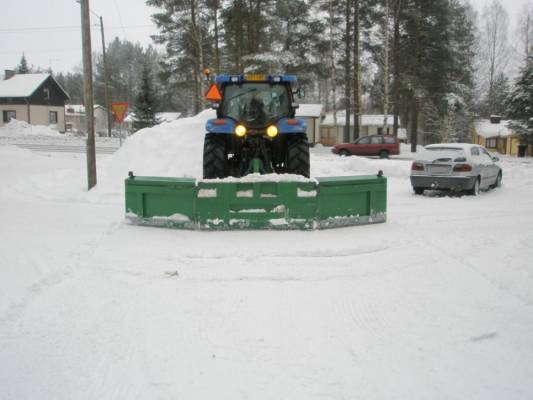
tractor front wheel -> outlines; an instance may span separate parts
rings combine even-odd
[[[218,135],[206,134],[204,142],[203,167],[203,175],[204,179],[213,179],[226,177],[226,165],[227,161],[226,148],[226,143],[223,137],[217,136]]]
[[[305,177],[310,177],[310,167],[309,146],[307,138],[304,136],[296,136],[288,139],[287,148],[287,160],[286,164],[288,173],[301,175]]]

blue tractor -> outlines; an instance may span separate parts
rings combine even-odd
[[[213,101],[218,117],[207,122],[203,158],[203,177],[207,179],[224,178],[229,176],[241,177],[250,173],[277,173],[296,174],[306,177],[310,176],[309,146],[306,134],[306,125],[304,121],[295,117],[295,112],[298,107],[294,95],[301,96],[303,91],[295,88],[297,80],[295,76],[289,75],[219,75],[215,77],[214,82],[206,98]]]

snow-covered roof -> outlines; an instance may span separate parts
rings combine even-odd
[[[17,74],[7,80],[0,81],[0,97],[5,97],[22,98],[29,97],[52,75],[45,73],[41,73],[37,74]]]
[[[360,115],[361,121],[360,126],[382,126],[384,121],[385,116],[381,114],[374,114],[370,115]],[[337,126],[345,126],[346,120],[344,111],[339,111],[337,114]],[[334,118],[333,113],[328,113],[322,123],[322,125],[329,126],[334,126]],[[387,118],[387,125],[393,126],[394,122],[394,116],[390,114]],[[354,125],[354,117],[352,114],[350,120],[351,121],[350,125]]]
[[[296,111],[296,117],[321,117],[323,108],[322,104],[300,104],[298,109]]]
[[[511,136],[514,132],[506,126],[511,122],[507,120],[503,120],[498,124],[491,123],[491,120],[478,120],[475,124],[476,133],[480,136],[485,138],[506,137]]]
[[[74,115],[78,114],[83,115],[85,114],[85,106],[83,105],[78,105],[68,104],[66,105],[65,106],[65,111],[66,115]],[[104,107],[100,105],[94,105],[94,109],[101,108],[105,110],[105,107]]]

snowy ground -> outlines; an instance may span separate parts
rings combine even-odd
[[[135,134],[117,154],[98,158],[99,186],[88,194],[85,190],[85,160],[82,154],[43,154],[8,146],[0,146],[0,353],[0,399],[498,399],[533,399],[533,160],[503,158],[504,187],[476,197],[413,196],[408,182],[410,161],[336,157],[320,146],[312,151],[312,175],[321,176],[384,172],[389,178],[388,220],[387,224],[312,232],[192,232],[130,226],[123,219],[123,180],[129,169],[139,175],[200,176],[203,116],[185,119]]]

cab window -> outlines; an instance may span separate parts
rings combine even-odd
[[[368,137],[364,137],[360,139],[355,143],[360,144],[369,144],[370,142],[370,138]]]
[[[370,143],[373,144],[382,144],[382,137],[371,137],[371,139]]]

